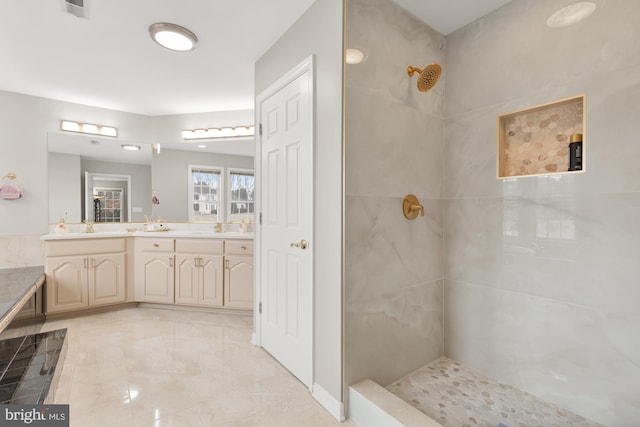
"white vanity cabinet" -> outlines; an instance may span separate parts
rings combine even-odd
[[[175,303],[181,305],[188,305],[218,307],[223,307],[223,282],[224,278],[223,267],[224,241],[207,239],[175,239],[175,261],[176,259],[175,286]]]
[[[172,304],[174,303],[174,273],[175,269],[174,264],[174,239],[152,238],[135,238],[135,300],[141,302]]]
[[[125,274],[126,264],[125,257],[126,243],[122,237],[112,239],[92,239],[49,241],[45,243],[46,259],[45,265],[46,281],[46,313],[52,313],[84,309],[97,306],[121,303],[126,302],[126,291]]]
[[[252,309],[254,300],[253,281],[253,241],[247,240],[227,240],[225,247],[225,265],[224,288],[224,306],[229,308],[248,309]]]

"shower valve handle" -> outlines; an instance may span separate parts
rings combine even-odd
[[[420,204],[412,204],[410,208],[412,212],[419,211],[421,216],[424,216],[424,207]]]
[[[418,215],[425,216],[425,210],[423,206],[419,201],[415,195],[409,194],[403,200],[402,206],[402,210],[404,215],[407,219],[411,220],[415,219]]]

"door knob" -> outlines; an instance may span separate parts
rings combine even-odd
[[[292,247],[296,247],[301,249],[304,250],[307,248],[308,244],[309,243],[305,240],[301,240],[300,242],[296,243],[291,243],[290,246]]]

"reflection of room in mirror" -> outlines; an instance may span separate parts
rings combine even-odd
[[[126,176],[130,176],[130,189],[123,189],[119,221],[144,223],[146,215],[155,219],[161,218],[166,222],[188,222],[190,210],[197,204],[199,221],[220,215],[219,222],[250,222],[254,221],[253,186],[254,157],[239,153],[233,154],[230,148],[224,153],[171,149],[171,144],[163,144],[161,154],[151,152],[151,145],[138,141],[127,141],[143,147],[140,151],[126,152],[120,146],[125,140],[107,141],[103,138],[49,132],[48,140],[49,222],[55,225],[63,216],[68,223],[95,222],[95,211],[92,197],[95,191],[85,191],[85,173]],[[207,195],[205,185],[198,189],[199,200],[189,199],[189,165],[215,165],[222,173],[218,190],[222,196],[218,202],[220,206],[207,205],[212,194]],[[94,186],[105,188],[116,188],[121,186],[102,181]],[[101,202],[99,209],[101,215],[107,204]]]
[[[85,188],[84,221],[99,223],[104,222],[128,222],[131,217],[131,177],[128,175],[121,175],[94,173],[85,171]]]

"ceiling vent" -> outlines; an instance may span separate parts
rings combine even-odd
[[[80,18],[85,18],[85,13],[84,0],[65,0],[66,10],[67,12],[76,16]]]

